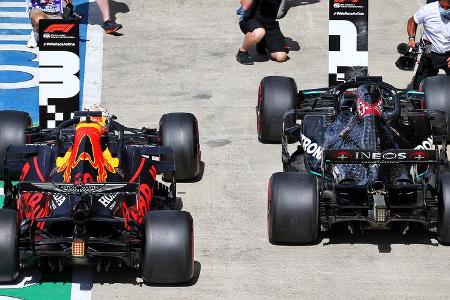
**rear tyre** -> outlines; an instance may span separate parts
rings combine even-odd
[[[319,224],[318,209],[319,202],[317,190],[317,183],[315,177],[307,173],[280,172],[272,175],[269,182],[268,203],[268,233],[270,243],[275,244],[283,243],[300,244],[312,243],[317,241]]]
[[[263,143],[280,143],[283,126],[283,118],[285,113],[296,108],[298,93],[296,82],[293,78],[278,76],[264,77],[260,84],[258,97],[257,114],[257,129],[259,141]],[[286,121],[286,127],[292,127],[296,121],[295,115],[291,115]]]
[[[16,279],[18,275],[19,271],[19,263],[17,231],[17,213],[15,210],[5,209],[0,209],[0,254],[1,252],[0,261],[0,282],[10,282]]]
[[[439,199],[439,216],[438,220],[437,233],[439,241],[444,244],[450,244],[450,172],[445,172],[441,174],[440,182]]]
[[[194,115],[190,113],[169,113],[162,116],[160,123],[159,135],[162,146],[172,147],[173,155],[163,155],[161,160],[171,160],[175,159],[176,168],[175,173],[176,180],[191,180],[198,176],[200,172],[200,151],[198,125],[197,121]],[[168,172],[163,175],[163,179],[167,181],[172,181],[172,174]]]
[[[442,75],[430,77],[423,79],[423,88],[425,100],[425,108],[435,110],[439,110],[447,113],[447,116],[450,116],[450,104],[449,100],[450,96],[450,76]],[[436,124],[438,128],[445,120],[442,118],[437,117],[435,120],[432,120],[432,125]],[[448,133],[450,127],[447,127],[447,141],[450,142]],[[449,124],[446,125],[449,126]]]
[[[192,280],[194,269],[194,253],[193,222],[191,215],[187,212],[181,211],[161,210],[148,212],[145,218],[145,235],[146,239],[144,249],[144,253],[142,271],[143,279],[147,282],[152,283],[167,284],[184,283]]]
[[[12,144],[17,145],[24,145],[26,141],[25,129],[31,125],[31,119],[28,113],[17,111],[7,110],[5,111],[0,111],[0,177],[3,178],[4,174],[4,161],[6,153],[8,146]],[[14,179],[18,178],[19,174],[12,173],[11,176]],[[13,156],[9,158],[20,158]]]

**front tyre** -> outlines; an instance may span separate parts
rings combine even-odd
[[[263,143],[280,143],[282,134],[284,114],[289,111],[296,108],[298,97],[298,92],[296,83],[294,79],[287,77],[277,76],[264,77],[260,84],[258,97],[257,114],[257,129],[259,141]],[[295,125],[296,120],[294,114],[286,119],[286,127],[291,127]]]
[[[450,96],[450,77],[445,75],[437,75],[439,76],[428,77],[423,80],[423,87],[425,102],[425,108],[433,110],[437,110],[445,112],[450,117],[450,104],[449,100]],[[438,128],[445,122],[445,118],[443,116],[437,115],[434,120],[430,121],[432,125],[436,124]],[[450,135],[448,134],[450,129],[450,121],[447,125],[447,142],[450,142]]]
[[[26,138],[25,131],[31,124],[31,119],[28,113],[23,112],[19,111],[7,110],[5,111],[0,111],[0,177],[3,178],[4,166],[4,161],[6,153],[8,146],[12,144],[17,145],[22,145],[26,143]],[[14,174],[9,174],[13,179],[18,178],[20,174]],[[12,156],[11,159],[17,158],[21,158],[16,156]]]
[[[269,182],[268,197],[268,234],[270,243],[275,244],[283,243],[298,244],[314,243],[318,238],[319,218],[318,213],[319,203],[317,187],[317,179],[313,176],[307,173],[280,172],[272,175]]]
[[[200,156],[199,133],[197,120],[193,114],[189,113],[170,113],[163,115],[160,121],[159,135],[161,146],[171,147],[173,151],[173,155],[163,155],[162,160],[168,160],[170,161],[174,159],[176,168],[175,173],[176,180],[191,180],[196,178],[200,172]],[[172,181],[172,174],[168,172],[164,174],[163,179],[167,181]]]
[[[185,283],[189,281],[193,278],[194,268],[194,250],[193,221],[191,215],[187,212],[182,211],[161,210],[148,212],[145,218],[145,237],[146,239],[143,254],[142,276],[145,281],[150,283],[167,284]]]

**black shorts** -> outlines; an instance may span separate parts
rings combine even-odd
[[[289,48],[286,43],[285,38],[279,27],[278,21],[271,25],[264,25],[258,20],[254,18],[250,18],[239,23],[241,30],[244,34],[251,32],[258,28],[263,28],[266,30],[266,34],[263,39],[270,54],[271,53],[280,52],[284,52],[289,53]]]

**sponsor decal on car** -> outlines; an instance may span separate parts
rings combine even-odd
[[[420,149],[431,150],[433,149],[433,137],[431,136],[425,140],[419,145],[414,148],[415,149],[422,150]]]
[[[310,138],[306,137],[305,135],[301,134],[301,140],[302,146],[305,152],[316,158],[317,160],[321,160],[322,158],[322,154],[323,148],[316,143],[313,143]]]
[[[324,150],[325,163],[343,164],[356,163],[428,163],[436,161],[436,152],[433,150],[412,150],[395,149],[382,152],[359,150]]]

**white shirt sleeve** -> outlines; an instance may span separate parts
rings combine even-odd
[[[414,21],[418,24],[423,24],[425,20],[427,15],[427,11],[424,6],[420,9],[414,14]]]

